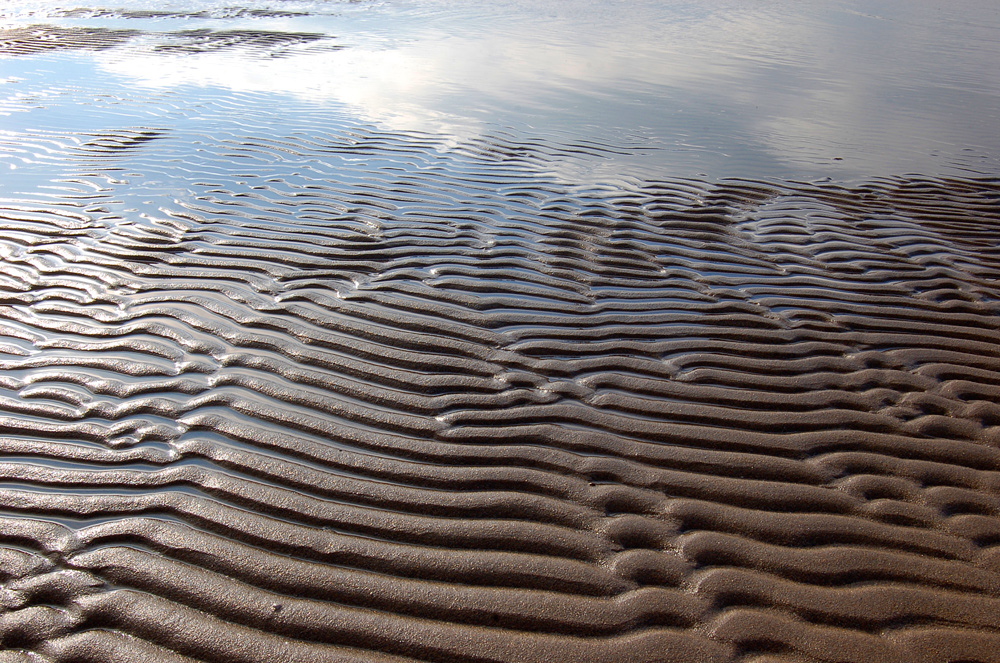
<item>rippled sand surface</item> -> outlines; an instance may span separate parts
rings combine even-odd
[[[19,1],[0,8],[0,642],[1,661],[805,662],[1000,661],[1000,149],[1000,79],[992,68],[1000,22],[991,8],[867,3],[777,5],[640,3],[468,5],[426,1],[389,3],[128,3],[126,8]]]

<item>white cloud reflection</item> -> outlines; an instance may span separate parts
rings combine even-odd
[[[662,150],[666,165],[697,166],[718,172],[821,170],[878,173],[939,169],[950,160],[967,159],[970,147],[993,164],[1000,153],[1000,35],[1000,16],[983,5],[859,2],[825,3],[625,2],[533,2],[485,4],[411,0],[339,15],[253,22],[254,29],[329,33],[345,49],[327,52],[306,46],[281,58],[240,57],[237,51],[172,55],[132,50],[126,57],[113,50],[96,55],[103,70],[147,87],[212,86],[236,91],[289,94],[311,101],[343,105],[362,120],[395,129],[430,131],[464,138],[498,125],[530,126],[539,131],[617,135],[641,134]]]

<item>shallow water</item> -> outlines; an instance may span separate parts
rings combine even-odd
[[[0,7],[0,645],[18,660],[766,661],[985,661],[996,655],[1000,622],[1000,137],[1000,11],[987,3],[525,2],[135,2],[104,6],[30,0]]]

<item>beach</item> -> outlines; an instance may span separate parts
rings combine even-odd
[[[264,1],[79,4],[32,0],[0,8],[0,649],[9,661],[854,662],[997,661],[1000,642],[1000,179],[1000,14],[976,3],[513,3]]]

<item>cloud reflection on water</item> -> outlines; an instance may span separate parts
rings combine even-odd
[[[238,91],[286,94],[316,102],[344,105],[362,120],[401,130],[416,130],[468,137],[497,126],[529,127],[543,134],[583,135],[610,141],[640,139],[661,150],[645,165],[726,174],[787,174],[827,172],[854,175],[943,169],[954,163],[990,170],[1000,153],[1000,72],[1000,12],[982,4],[889,3],[581,2],[456,3],[449,0],[414,0],[366,6],[365,10],[249,21],[256,29],[325,32],[347,48],[321,52],[307,46],[273,59],[242,57],[235,51],[172,55],[140,50],[96,53],[101,69],[147,87],[212,86]],[[297,1],[295,10],[315,6]]]

